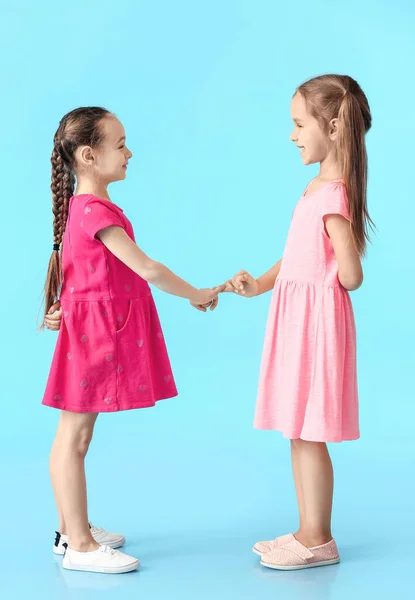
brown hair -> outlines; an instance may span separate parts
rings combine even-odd
[[[80,107],[70,112],[63,117],[54,136],[54,145],[51,157],[52,173],[51,182],[53,222],[53,250],[49,263],[44,291],[44,316],[59,297],[62,280],[61,256],[63,237],[68,216],[69,202],[74,193],[75,179],[75,152],[79,146],[97,147],[102,141],[102,135],[101,123],[102,119],[111,114],[108,110],[98,107]],[[40,329],[44,327],[43,322]]]
[[[296,93],[300,93],[306,102],[307,108],[311,115],[319,121],[322,129],[327,132],[331,119],[339,119],[339,134],[336,141],[336,157],[342,169],[343,177],[345,181],[351,219],[351,230],[356,247],[360,255],[364,256],[367,241],[370,241],[369,228],[374,228],[374,224],[370,217],[367,206],[367,175],[368,169],[365,136],[371,127],[372,119],[367,97],[357,82],[349,76],[333,74],[329,74],[310,79],[297,88]]]

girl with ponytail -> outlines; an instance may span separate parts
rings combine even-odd
[[[349,293],[361,286],[363,279],[361,260],[365,253],[371,222],[367,206],[367,161],[365,137],[371,126],[371,114],[366,96],[355,80],[345,75],[324,75],[305,82],[296,91],[292,100],[291,109],[294,126],[291,139],[299,149],[303,165],[320,164],[319,175],[310,182],[296,206],[282,259],[257,280],[243,270],[227,282],[226,290],[249,298],[273,290],[262,360],[255,426],[260,429],[277,430],[290,440],[293,472],[299,511],[299,530],[294,534],[288,533],[269,541],[255,543],[254,552],[261,555],[261,565],[274,569],[289,570],[328,565],[339,562],[339,552],[332,536],[331,519],[333,492],[333,469],[326,443],[359,439],[355,322]]]

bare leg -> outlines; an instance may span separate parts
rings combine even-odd
[[[300,460],[299,451],[296,445],[294,440],[291,440],[291,450],[292,468],[297,499],[299,513],[299,517],[300,531],[305,528],[306,523],[305,504],[304,495],[302,487],[301,475],[300,468]]]
[[[308,547],[312,547],[326,543],[332,539],[331,530],[331,522],[334,480],[332,464],[326,444],[318,442],[310,442],[302,440],[293,440],[297,452],[301,484],[300,488],[303,495],[305,513],[302,524],[300,515],[300,530],[294,535],[301,543]]]
[[[59,421],[57,430],[50,454],[49,471],[57,509],[59,522],[59,527],[58,531],[62,534],[67,534],[61,499],[59,495],[59,488],[57,480],[59,469],[59,460],[61,448],[61,421]]]
[[[98,546],[90,532],[88,520],[86,483],[84,462],[92,436],[97,414],[88,413],[84,414],[62,411],[56,439],[51,453],[52,465],[51,463],[52,483],[63,528],[67,530],[69,547],[76,551],[86,552],[96,550]]]

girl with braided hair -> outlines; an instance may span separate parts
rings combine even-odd
[[[88,520],[84,463],[98,413],[153,407],[157,401],[176,396],[177,392],[163,335],[149,283],[168,293],[188,299],[200,311],[216,308],[218,294],[224,287],[198,290],[180,278],[163,265],[147,256],[136,244],[132,226],[121,208],[112,202],[107,189],[110,183],[125,179],[128,163],[132,155],[126,144],[125,131],[120,121],[109,111],[97,106],[75,109],[62,118],[55,136],[52,155],[53,245],[45,287],[45,305],[46,311],[44,323],[48,328],[60,329],[42,404],[61,410],[60,419],[50,458],[50,473],[60,521],[54,547],[54,553],[64,554],[63,567],[67,569],[108,573],[124,573],[138,568],[139,560],[114,549],[124,544],[124,536],[93,527]]]
[[[320,174],[310,182],[296,206],[282,259],[257,280],[244,270],[228,281],[226,291],[252,297],[273,290],[264,346],[254,427],[269,430],[277,430],[291,440],[292,465],[298,503],[300,526],[298,532],[255,544],[254,552],[261,556],[261,564],[267,568],[289,570],[329,565],[339,562],[339,553],[331,532],[331,519],[333,495],[333,469],[326,443],[359,439],[355,322],[349,292],[360,287],[363,280],[361,261],[368,239],[368,227],[372,224],[366,203],[367,165],[365,137],[371,126],[371,115],[367,98],[358,83],[349,76],[325,75],[308,80],[297,89],[290,105],[294,127],[291,138],[299,149],[304,165],[320,164]]]

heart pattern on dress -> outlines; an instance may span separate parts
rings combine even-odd
[[[88,383],[86,379],[84,379],[80,382],[80,386],[85,388],[88,387]]]
[[[104,400],[105,404],[107,405],[111,404],[112,400],[112,397],[106,397]]]
[[[72,355],[69,351],[69,353],[67,353],[67,359],[70,360],[72,359]]]
[[[107,362],[112,362],[113,358],[113,354],[107,354],[106,357]]]
[[[57,402],[61,401],[61,396],[59,395],[54,395],[53,399],[56,403]]]
[[[145,340],[136,340],[136,342],[139,348],[140,346],[140,348],[143,347],[144,341]]]
[[[84,212],[84,214],[88,214],[90,213],[92,209],[89,207],[85,207]]]
[[[81,338],[81,342],[83,343],[87,343],[89,340],[88,336],[87,335],[83,335]]]

